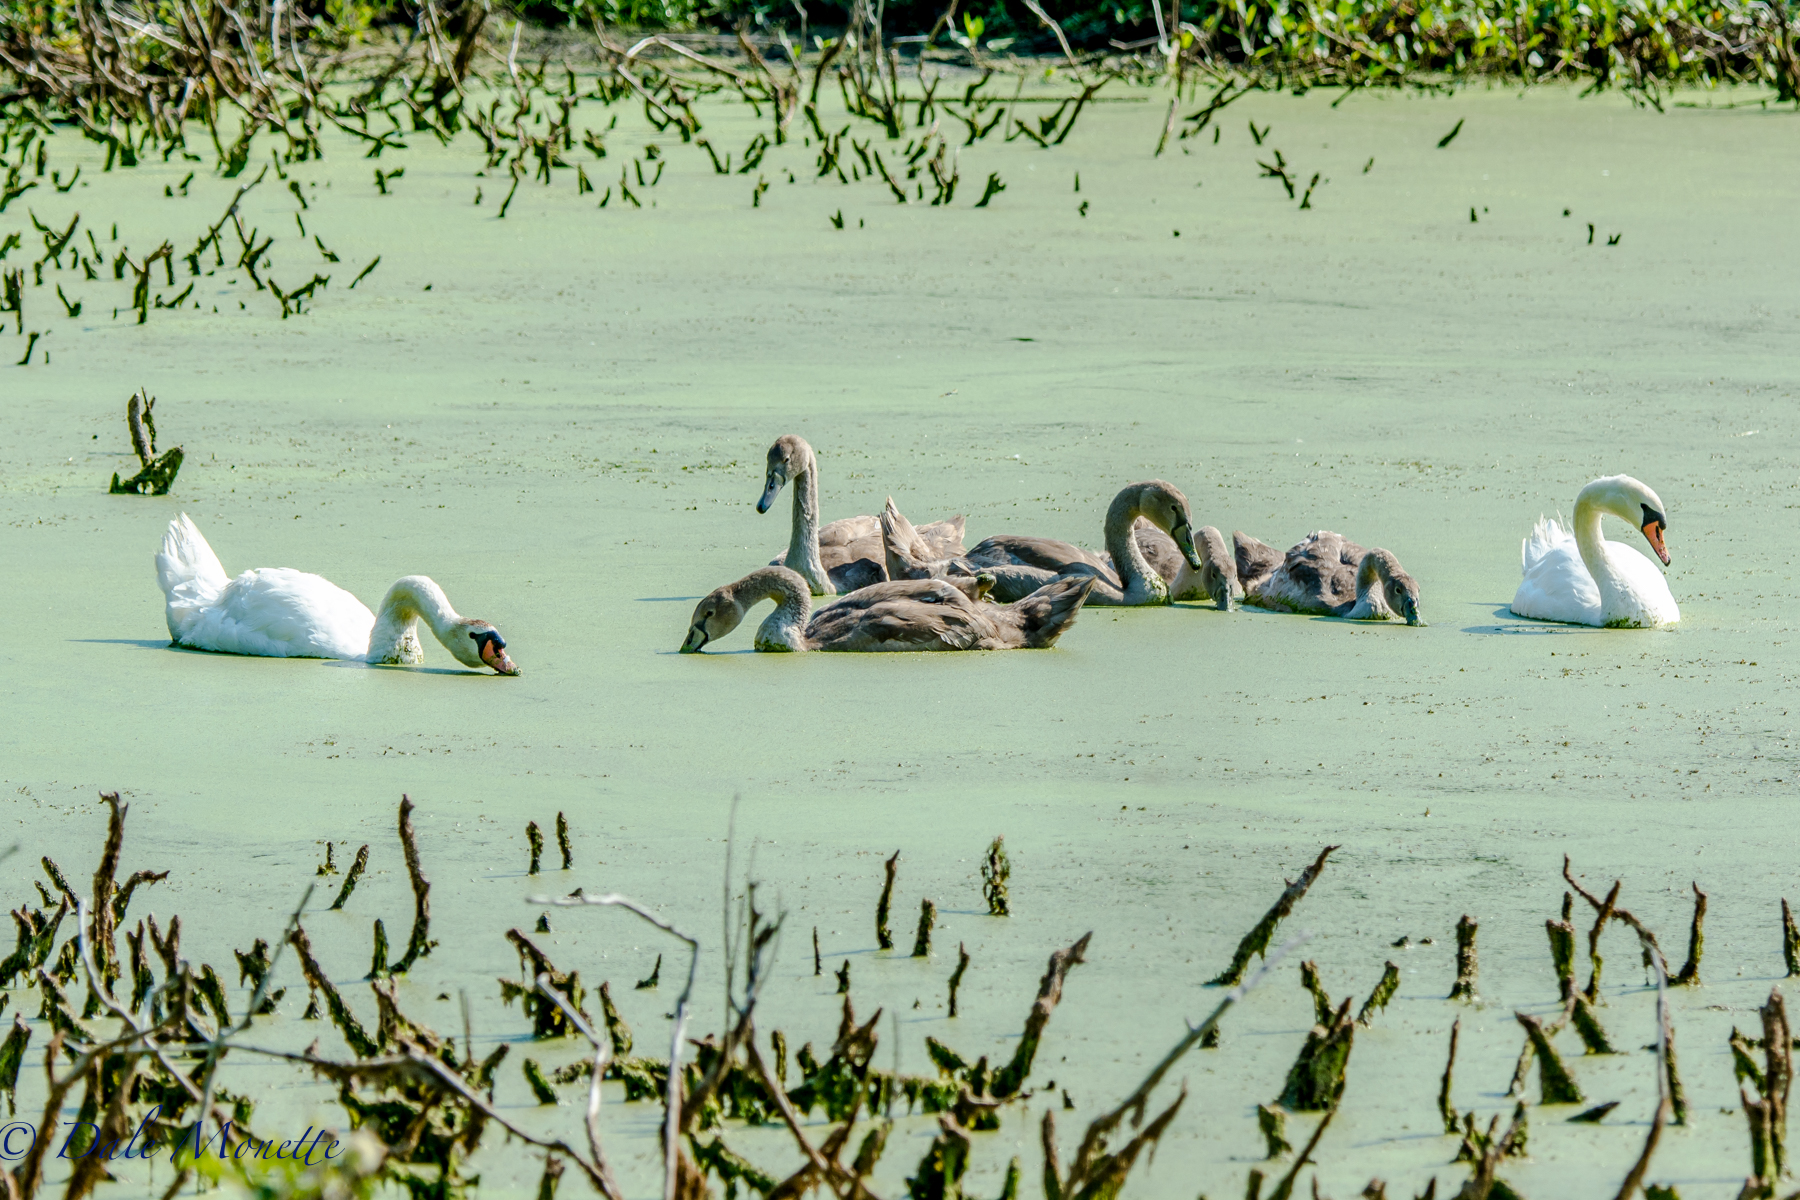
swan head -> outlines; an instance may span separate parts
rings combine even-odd
[[[523,673],[506,652],[506,642],[498,630],[489,622],[477,619],[467,619],[461,622],[467,641],[453,637],[445,643],[456,658],[465,665],[476,668],[489,667],[500,675],[517,676]]]
[[[1602,510],[1630,522],[1638,527],[1661,562],[1667,567],[1672,561],[1663,541],[1667,526],[1665,507],[1655,492],[1646,485],[1630,476],[1620,475],[1595,480],[1582,490],[1578,503],[1585,497]]]
[[[768,451],[765,489],[756,506],[759,513],[766,513],[774,503],[781,489],[796,477],[811,470],[815,461],[809,444],[796,435],[783,435],[777,439]]]

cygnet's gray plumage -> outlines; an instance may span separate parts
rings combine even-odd
[[[768,450],[765,488],[756,509],[767,513],[784,485],[794,483],[793,510],[789,549],[770,564],[788,566],[806,579],[813,595],[844,594],[887,578],[882,562],[881,535],[877,518],[866,515],[844,518],[819,527],[816,456],[808,443],[797,435],[782,435]],[[917,533],[938,558],[963,554],[964,518],[960,515],[921,527]]]
[[[1331,531],[1315,531],[1284,554],[1238,530],[1233,536],[1236,562],[1246,604],[1277,611],[1373,620],[1400,617],[1410,625],[1422,625],[1419,586],[1389,550],[1365,548]]]
[[[756,632],[755,649],[763,651],[837,651],[860,652],[975,650],[1050,647],[1073,624],[1094,582],[1091,578],[1061,579],[1012,605],[979,602],[964,589],[945,580],[891,581],[860,589],[810,613],[811,599],[804,579],[786,567],[764,567],[708,595],[696,606],[682,652],[698,652],[731,632],[760,600],[773,599],[778,607]],[[972,590],[979,592],[984,581],[971,579]]]

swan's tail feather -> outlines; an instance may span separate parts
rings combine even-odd
[[[184,512],[169,525],[155,560],[159,583],[167,599],[166,615],[172,638],[179,641],[185,628],[200,611],[215,601],[229,581],[222,565],[194,523]]]
[[[1528,536],[1523,540],[1521,553],[1522,573],[1528,574],[1540,559],[1559,545],[1572,538],[1559,511],[1555,518],[1547,518],[1541,515]]]
[[[1094,575],[1060,577],[1011,606],[1021,614],[1026,646],[1032,648],[1047,648],[1054,645],[1063,633],[1074,624],[1081,608],[1097,581]]]

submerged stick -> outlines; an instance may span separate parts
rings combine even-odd
[[[1797,926],[1787,900],[1783,898],[1781,903],[1783,934],[1783,952],[1787,977],[1800,976],[1800,927]]]
[[[388,963],[388,942],[383,922],[378,917],[373,924],[373,944],[371,966],[367,978],[372,980],[385,978],[389,976]]]
[[[536,823],[532,821],[526,825],[526,834],[529,850],[529,856],[528,875],[534,875],[540,873],[540,862],[544,846],[542,834]]]
[[[1385,963],[1383,976],[1359,1011],[1356,1019],[1358,1024],[1366,1027],[1371,1025],[1377,1012],[1384,1009],[1397,991],[1400,981],[1399,969],[1391,960]]]
[[[1614,1200],[1632,1200],[1641,1188],[1651,1159],[1674,1112],[1674,1083],[1671,1070],[1672,1054],[1665,1052],[1673,1037],[1667,1002],[1667,979],[1658,954],[1653,962],[1657,981],[1657,1019],[1658,1103],[1644,1149],[1622,1183]],[[1646,948],[1654,943],[1645,938]]]
[[[1447,1059],[1441,1079],[1438,1100],[1438,1106],[1446,1134],[1455,1134],[1458,1130],[1458,1121],[1456,1112],[1451,1101],[1452,1078],[1460,1031],[1460,1016],[1453,1023],[1450,1035]]]
[[[1323,988],[1319,977],[1316,963],[1309,960],[1301,962],[1300,969],[1301,984],[1310,993],[1314,1006],[1314,1023],[1320,1025],[1330,1025],[1336,1005]]]
[[[340,911],[350,898],[367,866],[370,846],[364,843],[359,849],[348,872],[338,895],[330,907],[330,911]]]
[[[1580,1103],[1584,1098],[1579,1087],[1570,1075],[1540,1022],[1535,1018],[1523,1012],[1515,1012],[1515,1017],[1526,1032],[1539,1066],[1540,1104],[1567,1104]]]
[[[1010,914],[1008,882],[1010,877],[1010,862],[1004,847],[1004,835],[997,835],[991,844],[981,868],[984,897],[987,903],[989,915],[1006,916]]]
[[[1334,1110],[1344,1090],[1347,1062],[1353,1048],[1355,1025],[1349,1015],[1351,1000],[1347,997],[1328,1023],[1317,1024],[1310,1030],[1301,1050],[1289,1072],[1278,1103],[1291,1111],[1309,1111]]]
[[[948,1016],[952,1018],[958,1016],[958,990],[970,961],[970,957],[963,944],[959,942],[959,962],[949,980],[948,987],[949,993]]]
[[[1701,982],[1699,970],[1704,948],[1704,936],[1703,925],[1707,907],[1708,896],[1694,881],[1691,885],[1694,895],[1694,907],[1691,922],[1686,960],[1673,982],[1677,986],[1697,985]]]
[[[1566,918],[1561,921],[1547,920],[1545,924],[1559,986],[1559,997],[1566,1003],[1575,993],[1576,986],[1574,969],[1575,933],[1573,925]]]
[[[659,952],[651,973],[647,978],[638,981],[635,985],[635,990],[653,990],[658,986],[660,978],[660,971],[662,956]]]
[[[814,968],[814,977],[822,976],[822,962],[818,932],[818,928],[814,926],[812,933]]]
[[[1476,944],[1478,925],[1469,915],[1463,914],[1456,928],[1457,948],[1457,978],[1447,999],[1473,1002],[1478,1001],[1477,987],[1479,966]]]
[[[601,1004],[604,1023],[616,1058],[623,1059],[629,1056],[633,1045],[632,1031],[615,1006],[611,997],[609,982],[603,981],[596,991]]]
[[[911,957],[930,957],[931,934],[935,925],[937,911],[935,905],[930,899],[922,900],[920,916]]]
[[[846,958],[839,969],[835,974],[837,981],[837,994],[848,995],[850,986],[850,973],[851,967],[850,960]]]
[[[416,837],[411,817],[414,806],[407,795],[403,794],[398,817],[399,835],[415,899],[415,914],[407,950],[402,959],[390,968],[393,974],[404,974],[420,958],[429,953],[436,943],[429,939],[430,912],[429,904],[430,883],[422,871]]]
[[[573,869],[573,855],[569,824],[563,812],[558,811],[556,821],[556,831],[559,850],[561,855],[562,865],[561,869],[566,871]]]
[[[1294,881],[1289,884],[1275,904],[1239,944],[1228,967],[1209,982],[1208,986],[1233,986],[1240,982],[1253,954],[1266,956],[1267,948],[1277,927],[1291,912],[1321,872],[1329,855],[1339,847],[1332,845],[1324,848],[1314,862]]]
[[[896,850],[895,854],[885,862],[885,879],[876,910],[876,930],[879,946],[883,949],[893,949],[894,943],[888,923],[890,906],[900,850]]]
[[[360,1058],[374,1057],[379,1051],[378,1045],[367,1033],[315,959],[307,932],[296,923],[288,938],[298,954],[303,974],[311,989],[324,997],[327,1010],[353,1052]]]
[[[1085,951],[1092,936],[1091,930],[1069,948],[1054,952],[1051,956],[1036,999],[1027,1017],[1021,1037],[1012,1059],[1007,1065],[996,1072],[990,1084],[990,1094],[999,1099],[1009,1098],[1019,1091],[1030,1072],[1043,1031],[1060,999],[1066,975],[1072,967],[1085,961]]]
[[[1258,1126],[1265,1141],[1266,1152],[1265,1158],[1269,1160],[1276,1159],[1292,1151],[1292,1147],[1285,1137],[1285,1111],[1278,1107],[1260,1104],[1257,1107]]]
[[[1592,1007],[1583,996],[1575,996],[1572,1022],[1585,1047],[1587,1054],[1612,1054],[1617,1052],[1611,1044]]]

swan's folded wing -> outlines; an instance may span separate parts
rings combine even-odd
[[[375,616],[351,594],[319,576],[284,568],[249,570],[227,585],[216,603],[207,608],[183,642],[198,648],[258,656],[362,659],[367,653]]]
[[[1555,518],[1547,518],[1540,515],[1531,532],[1522,542],[1522,574],[1529,574],[1535,564],[1547,554],[1560,547],[1575,548],[1574,538],[1564,525],[1560,514]]]
[[[956,619],[962,614],[937,604],[901,599],[884,599],[868,606],[828,607],[815,616],[808,630],[808,638],[818,650],[861,652],[957,650],[972,648],[977,638],[966,621]]]
[[[1543,620],[1597,626],[1603,624],[1598,586],[1582,561],[1572,538],[1544,549],[1531,562],[1509,608],[1517,616]]]
[[[1252,593],[1283,563],[1284,555],[1272,546],[1240,531],[1234,531],[1232,536],[1235,562],[1240,581],[1247,595]]]
[[[1174,539],[1143,517],[1138,517],[1132,528],[1133,539],[1148,563],[1166,583],[1173,583],[1186,563],[1183,555]]]
[[[871,515],[859,515],[833,521],[820,528],[818,538],[822,552],[831,547],[847,546],[856,541],[880,537],[879,519]]]
[[[965,517],[961,513],[952,517],[918,527],[916,532],[929,548],[934,556],[944,558],[964,555]]]
[[[181,641],[207,606],[215,602],[229,581],[218,559],[192,520],[184,512],[169,524],[155,561],[159,584],[166,597],[166,619],[172,640]]]

